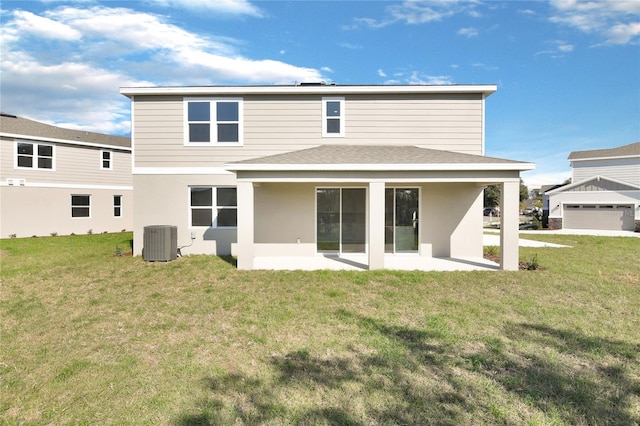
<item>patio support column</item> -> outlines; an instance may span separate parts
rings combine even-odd
[[[380,269],[384,269],[385,240],[385,182],[369,182],[369,204],[368,208],[369,218],[369,227],[368,231],[369,235],[369,252],[368,256],[369,270]]]
[[[519,180],[510,180],[502,183],[500,203],[501,215],[500,242],[500,267],[504,270],[518,270],[519,266]]]
[[[254,193],[253,182],[239,181],[237,184],[237,212],[238,216],[237,221],[238,225],[237,230],[237,268],[241,270],[249,270],[253,269],[254,263]]]

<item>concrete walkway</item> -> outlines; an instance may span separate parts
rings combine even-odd
[[[519,231],[520,236],[527,235],[588,235],[595,236],[618,237],[623,237],[640,238],[640,234],[632,231],[598,230],[574,229],[562,229],[558,230],[523,230]],[[499,234],[500,230],[490,229],[484,229],[483,244],[486,246],[500,246]],[[560,248],[569,246],[519,238],[519,245],[523,247],[553,247]]]
[[[519,246],[524,247],[544,247],[563,248],[572,247],[570,246],[538,241],[525,239],[519,238]],[[500,246],[500,238],[499,234],[483,234],[483,246]]]

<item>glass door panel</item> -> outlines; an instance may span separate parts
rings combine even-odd
[[[419,192],[417,188],[387,188],[385,191],[385,253],[414,253],[418,251],[419,220],[418,216],[419,206]]]
[[[317,189],[317,251],[320,253],[335,253],[339,252],[340,238],[340,189],[332,189]]]
[[[342,252],[357,253],[364,253],[366,244],[366,190],[363,188],[344,188],[342,191],[342,204],[341,208],[342,230]]]
[[[317,253],[364,253],[366,249],[366,188],[319,188],[316,195],[317,199]]]
[[[407,189],[395,188],[395,252],[417,252],[418,248],[418,188]]]
[[[386,188],[385,191],[385,253],[394,253],[394,218],[395,204],[394,200],[395,194],[395,190],[392,188]]]

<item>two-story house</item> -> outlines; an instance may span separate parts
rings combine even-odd
[[[348,262],[358,255],[364,269],[395,268],[397,258],[411,263],[411,268],[420,269],[420,259],[482,259],[483,187],[498,183],[502,188],[501,267],[512,270],[518,268],[518,203],[520,171],[534,168],[532,163],[485,157],[485,99],[497,89],[495,85],[405,86],[354,86],[304,84],[285,86],[130,87],[120,89],[132,102],[132,123],[134,194],[134,254],[143,254],[143,230],[150,225],[176,225],[181,253],[236,254],[239,269],[307,267],[304,261],[333,256]]]
[[[130,138],[66,129],[3,113],[0,117],[0,234],[4,239],[11,236],[22,237],[113,232],[132,229],[133,223],[132,197],[131,150]]]
[[[570,152],[569,158],[572,171],[572,183],[549,190],[545,194],[545,204],[549,211],[549,229],[563,229],[627,230],[640,232],[640,142],[613,148]]]

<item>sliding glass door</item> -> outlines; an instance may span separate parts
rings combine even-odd
[[[419,208],[419,192],[417,188],[387,188],[385,191],[385,252],[390,253],[418,253],[419,231],[419,220],[418,216]]]
[[[366,246],[366,188],[317,188],[316,193],[317,204],[316,209],[317,249],[318,253],[364,253]]]

